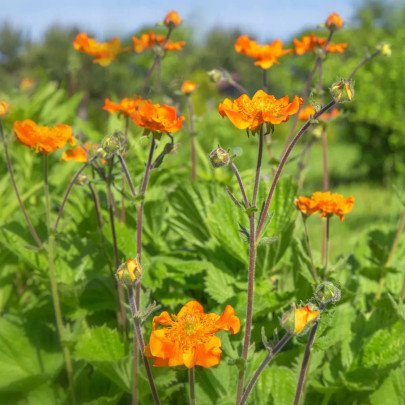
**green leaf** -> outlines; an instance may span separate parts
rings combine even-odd
[[[392,404],[405,404],[405,365],[402,366],[390,372],[389,376],[385,379],[383,383],[370,397],[371,405]]]
[[[205,278],[205,291],[216,301],[221,304],[226,302],[235,295],[235,293],[233,285],[235,281],[233,277],[223,270],[213,266],[207,272]]]

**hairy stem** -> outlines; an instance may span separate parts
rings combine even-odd
[[[190,394],[190,405],[196,405],[195,390],[195,368],[193,367],[188,370],[189,374],[189,378]]]
[[[312,348],[319,323],[319,320],[312,328],[310,334],[309,339],[306,346],[303,360],[301,368],[298,382],[294,401],[294,405],[299,405],[300,400],[307,370]]]
[[[64,356],[69,385],[69,390],[72,404],[76,405],[76,400],[74,388],[74,380],[73,365],[70,350],[65,338],[65,331],[57,283],[54,265],[53,248],[54,238],[54,234],[51,223],[51,212],[49,192],[48,173],[48,155],[44,153],[44,191],[45,199],[46,217],[48,233],[48,257],[49,273],[52,299],[56,321],[57,328],[60,342]]]
[[[271,201],[273,195],[280,176],[283,169],[285,165],[292,150],[299,140],[306,132],[311,124],[309,119],[303,126],[291,142],[283,156],[281,160],[278,168],[276,172],[271,186],[268,194],[262,214],[257,228],[256,235],[256,242],[258,241],[261,232],[266,219],[269,208]],[[315,119],[316,118],[327,111],[335,105],[335,101],[332,100],[317,113],[313,115]]]
[[[255,220],[256,216],[254,211],[249,214],[249,256],[248,281],[245,330],[242,353],[242,358],[245,362],[247,361],[248,351],[250,344],[253,312],[255,269],[257,248],[255,237]],[[264,137],[264,131],[262,126],[260,134],[258,150],[258,154],[254,187],[251,206],[255,208],[258,193],[261,169],[263,151]],[[239,403],[243,393],[245,370],[244,366],[239,372],[238,379],[237,398],[236,403]]]
[[[30,220],[27,212],[18,190],[17,183],[16,183],[12,166],[8,151],[7,145],[1,120],[0,121],[0,132],[3,143],[8,171],[10,175],[12,185],[18,201],[19,205],[32,236],[39,248],[42,249],[43,245]]]
[[[194,123],[194,119],[193,106],[191,100],[191,95],[187,95],[186,97],[187,99],[187,103],[189,119],[190,124],[191,142],[191,153],[192,175],[192,180],[196,180],[196,155],[195,144]]]
[[[304,230],[307,247],[309,256],[310,258],[312,270],[314,278],[317,283],[319,282],[319,276],[317,272],[316,267],[314,263],[311,246],[310,243],[309,234],[306,219],[307,218],[303,215],[302,214],[304,226]]]
[[[159,405],[160,401],[154,381],[150,365],[144,353],[145,348],[145,344],[143,335],[142,330],[138,316],[138,308],[136,302],[132,285],[128,286],[128,297],[131,309],[134,331],[134,340],[138,343],[133,347],[140,347],[145,368],[148,380],[152,393],[155,405]]]
[[[242,194],[243,199],[245,206],[245,208],[249,208],[250,205],[248,200],[247,197],[244,185],[243,184],[240,174],[236,166],[232,161],[230,165],[230,166],[232,169],[238,182],[240,190]]]
[[[289,333],[286,333],[283,337],[274,347],[267,355],[258,368],[247,386],[245,391],[238,405],[244,405],[246,402],[250,394],[260,375],[273,358],[277,355],[289,340],[293,336]]]

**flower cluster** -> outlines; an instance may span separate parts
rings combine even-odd
[[[119,38],[115,38],[111,39],[108,43],[98,43],[95,39],[87,37],[87,33],[81,33],[76,36],[73,44],[74,48],[78,51],[80,51],[95,57],[93,62],[98,64],[102,66],[107,66],[113,62],[118,54],[128,51],[128,48],[121,48],[121,42]]]
[[[72,129],[70,126],[63,124],[57,124],[55,127],[39,126],[32,120],[25,120],[23,121],[18,121],[14,122],[14,131],[17,138],[21,143],[33,149],[35,148],[36,152],[49,153],[64,147],[68,141],[72,145],[76,145],[76,141],[73,136]]]
[[[344,214],[348,213],[352,210],[354,203],[354,197],[344,198],[343,195],[337,193],[331,194],[329,190],[328,192],[314,192],[311,198],[303,196],[299,196],[294,203],[299,210],[305,215],[308,216],[320,212],[320,217],[330,217],[334,214],[338,216],[342,222],[344,219]]]
[[[188,369],[197,365],[208,368],[218,364],[222,355],[221,340],[214,334],[221,330],[225,330],[235,334],[240,331],[240,322],[239,318],[235,316],[235,310],[228,304],[221,315],[212,313],[208,314],[204,313],[203,307],[196,301],[192,301],[185,304],[177,315],[171,315],[165,311],[153,319],[153,330],[148,344],[145,348],[145,355],[153,360],[153,365],[159,367],[185,365]],[[165,327],[158,330],[159,324]]]
[[[253,131],[264,123],[277,124],[288,121],[290,116],[296,113],[303,102],[300,97],[295,96],[290,104],[288,95],[280,99],[276,99],[273,95],[269,95],[260,89],[255,94],[251,100],[248,95],[244,94],[234,101],[227,99],[219,105],[218,110],[222,117],[227,116],[230,120],[237,128],[242,129],[248,128]]]
[[[275,64],[279,64],[278,58],[286,54],[292,53],[292,49],[283,49],[283,45],[281,41],[277,39],[270,44],[262,45],[258,44],[255,40],[250,40],[248,35],[245,35],[238,38],[235,44],[235,48],[236,52],[246,55],[254,59],[257,59],[254,64],[261,67],[263,69],[268,69]]]
[[[303,36],[301,40],[294,38],[294,51],[296,55],[302,55],[309,51],[313,51],[324,47],[326,43],[327,39],[325,38],[320,38],[312,33],[308,36]],[[337,44],[328,44],[326,48],[326,52],[331,53],[343,53],[347,46],[347,43],[341,43]]]

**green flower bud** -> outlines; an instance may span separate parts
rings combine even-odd
[[[352,80],[340,79],[340,80],[331,85],[330,91],[336,103],[343,103],[348,101],[352,101],[354,96],[354,91],[353,82]]]
[[[335,287],[333,283],[329,282],[326,281],[318,285],[316,288],[314,295],[320,304],[324,304],[325,305],[329,303],[330,302],[336,302],[340,300],[341,298],[341,291],[336,287]]]
[[[211,152],[209,156],[210,162],[213,168],[217,168],[229,165],[231,161],[230,158],[229,153],[225,150],[219,147],[218,148]]]
[[[380,55],[387,56],[391,56],[391,52],[392,53],[390,44],[384,43],[380,43],[376,45],[376,50],[382,54]]]
[[[320,315],[319,309],[313,304],[309,303],[303,307],[296,308],[295,304],[292,305],[290,310],[284,313],[281,319],[281,326],[289,333],[297,336],[301,336],[306,334],[313,325],[315,321],[317,321]]]
[[[119,130],[113,133],[115,134],[105,136],[102,141],[99,148],[97,149],[97,153],[100,157],[105,159],[109,159],[113,156],[121,152],[123,147],[122,143],[123,137],[122,133]]]
[[[122,264],[117,270],[115,275],[118,283],[123,284],[127,284],[131,285],[136,283],[140,279],[142,275],[142,269],[140,264],[137,258],[133,259],[132,258]]]
[[[206,72],[213,83],[218,83],[226,79],[223,71],[219,69],[213,69],[213,70]]]

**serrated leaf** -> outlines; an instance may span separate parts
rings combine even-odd
[[[207,273],[205,277],[205,291],[216,301],[221,304],[224,303],[234,296],[235,293],[233,285],[234,283],[234,278],[223,270],[213,266]]]
[[[405,404],[405,367],[403,364],[402,366],[390,372],[389,376],[385,379],[383,383],[370,397],[371,405],[392,404]]]

